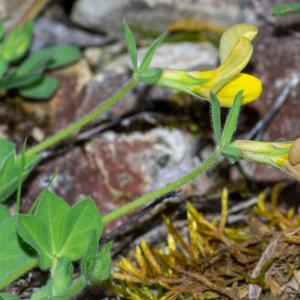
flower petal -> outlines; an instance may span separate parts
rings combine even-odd
[[[241,37],[238,42],[231,51],[227,58],[216,70],[216,82],[213,87],[213,92],[217,93],[220,88],[241,72],[248,63],[252,55],[253,49],[251,42],[247,38]]]
[[[219,50],[220,54],[220,60],[222,64],[226,59],[234,47],[238,42],[241,37],[247,38],[251,42],[255,37],[258,31],[257,27],[253,25],[244,23],[242,24],[237,24],[233,26],[232,26],[223,33],[222,37],[221,37]]]
[[[219,100],[222,107],[231,107],[233,100],[235,96],[238,91],[243,90],[243,103],[241,104],[246,104],[253,101],[259,97],[261,93],[262,89],[262,85],[259,79],[249,74],[242,73],[230,81],[225,85],[218,91],[217,96]]]

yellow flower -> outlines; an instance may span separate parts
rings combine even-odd
[[[243,104],[249,103],[259,97],[262,87],[260,80],[253,76],[241,72],[251,59],[253,48],[251,42],[257,33],[257,28],[249,24],[237,24],[225,31],[221,38],[220,45],[220,59],[221,65],[215,69],[207,71],[190,71],[168,69],[164,70],[158,84],[176,89],[191,94],[197,94],[208,100],[210,92],[215,92],[219,100],[222,107],[230,107],[237,92],[243,89]]]

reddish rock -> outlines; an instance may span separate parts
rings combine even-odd
[[[69,151],[62,156],[47,161],[41,164],[28,182],[28,189],[25,193],[24,209],[28,209],[37,195],[47,186],[51,176],[56,173],[58,174],[52,184],[52,189],[71,204],[86,196],[91,196],[94,200],[102,213],[105,214],[135,198],[160,187],[182,176],[200,163],[198,159],[190,155],[194,139],[186,132],[175,129],[166,129],[158,128],[145,133],[119,134],[112,132],[107,132],[87,143],[83,148],[77,147]],[[205,193],[215,182],[205,175],[196,180],[195,184],[188,185],[184,190],[186,194]]]

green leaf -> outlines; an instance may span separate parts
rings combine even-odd
[[[42,74],[41,72],[33,72],[28,74],[22,75],[16,75],[15,71],[13,71],[8,74],[2,78],[0,80],[0,86],[1,88],[6,90],[20,87],[25,86],[29,84],[31,84],[35,82],[41,78]]]
[[[234,134],[236,130],[239,114],[242,101],[243,93],[243,91],[239,91],[236,95],[231,108],[227,116],[222,135],[222,139],[221,144],[224,147],[231,143]]]
[[[210,93],[210,97],[211,101],[210,103],[211,111],[212,124],[213,130],[217,143],[220,144],[221,142],[222,131],[221,124],[221,111],[219,101],[215,94],[214,93]]]
[[[61,295],[71,286],[73,278],[73,267],[69,259],[65,257],[63,257],[59,259],[57,266],[53,273],[52,278],[52,292],[53,296],[59,296]]]
[[[97,255],[95,259],[93,267],[91,271],[91,281],[93,282],[97,282],[106,280],[110,277],[111,273],[112,264],[112,260],[110,252],[112,245],[111,241],[102,247],[102,248]]]
[[[3,139],[0,143],[0,202],[2,202],[14,193],[18,187],[21,176],[23,181],[29,174],[38,161],[39,157],[36,155],[27,156],[25,159],[25,164],[21,156],[16,156],[14,148],[11,144],[7,141],[3,143]],[[2,149],[1,147],[2,143],[4,145]]]
[[[148,69],[139,74],[139,79],[144,82],[148,84],[155,84],[160,79],[162,74],[162,70],[158,68],[154,68],[152,69]]]
[[[8,64],[7,63],[4,59],[0,57],[0,78],[2,78],[5,74],[6,73]]]
[[[5,31],[4,22],[0,20],[0,41],[3,39]]]
[[[61,198],[54,193],[48,190],[44,190],[39,196],[36,201],[38,202],[34,215],[42,220],[46,227],[47,234],[49,238],[50,248],[49,252],[53,255],[57,255],[60,250],[62,242],[61,237],[62,224],[66,215],[70,210],[70,208],[66,202]]]
[[[16,70],[16,76],[24,75],[28,75],[34,73],[42,74],[45,70],[52,59],[53,55],[54,54],[50,51],[46,53],[42,52],[44,51],[42,50],[35,52],[32,54],[20,64]]]
[[[240,158],[241,154],[241,150],[236,147],[234,147],[231,143],[223,148],[222,149],[222,154],[229,159],[230,162],[233,163]]]
[[[109,279],[111,273],[112,259],[110,254],[110,250],[113,244],[110,242],[103,246],[101,250],[98,253],[98,240],[95,234],[93,234],[90,240],[89,244],[88,249],[81,263],[81,268],[84,275],[88,282],[93,283]]]
[[[54,69],[73,63],[77,61],[81,58],[81,54],[79,49],[76,47],[69,45],[56,45],[58,46],[53,46],[41,49],[32,54],[35,58],[38,57],[38,58],[45,57],[51,57],[51,58],[47,65],[47,69]]]
[[[51,243],[48,231],[46,226],[41,219],[35,216],[31,215],[22,214],[18,216],[18,232],[21,237],[25,241],[33,248],[37,251],[39,258],[39,265],[41,269],[45,269],[49,268],[52,264],[53,257],[51,251]]]
[[[9,218],[11,217],[10,213],[6,206],[5,206],[1,204],[0,205],[0,226],[1,224],[1,223],[5,221]]]
[[[137,53],[136,42],[133,34],[130,28],[127,24],[128,23],[124,22],[124,31],[127,48],[133,65],[135,72],[138,68],[137,59]]]
[[[3,164],[3,163],[8,155],[12,152],[14,153],[15,147],[13,143],[6,139],[0,139],[0,169]]]
[[[20,298],[15,295],[8,293],[0,293],[0,300],[20,300]]]
[[[81,268],[82,272],[88,282],[89,281],[91,280],[90,272],[94,264],[94,262],[96,255],[98,251],[98,239],[96,233],[97,232],[93,232],[89,241],[88,247],[86,252],[81,262]]]
[[[98,210],[94,203],[90,198],[87,198],[74,205],[65,217],[62,230],[62,238],[63,242],[61,250],[58,256],[60,257],[64,256],[69,258],[71,260],[77,260],[84,256],[88,244],[92,233],[96,232],[97,239],[98,239],[103,228],[103,222]]]
[[[36,259],[29,250],[27,246],[20,239],[17,232],[16,219],[15,217],[11,217],[5,221],[0,224],[0,267],[0,290],[16,279],[20,276],[20,270],[24,270],[23,273],[30,269],[36,265]]]
[[[14,62],[20,59],[27,51],[30,45],[32,33],[32,29],[33,25],[31,21],[27,21],[22,28],[16,27],[9,35],[4,41],[2,45],[1,46],[0,52],[0,56],[4,59],[10,62]]]
[[[39,197],[35,215],[19,215],[18,220],[18,228],[20,236],[32,247],[35,249],[39,257],[39,264],[42,269],[46,269],[50,267],[53,261],[58,258],[65,257],[71,261],[80,259],[85,253],[91,235],[94,231],[98,240],[103,227],[103,223],[100,215],[93,201],[89,198],[79,202],[71,208],[60,198],[54,194],[48,191],[44,191]]]
[[[33,300],[39,300],[43,299],[48,300],[52,298],[51,296],[52,292],[52,281],[51,279],[47,281],[47,282],[44,286],[40,288],[32,294],[30,299]]]
[[[143,59],[139,68],[139,72],[143,72],[148,69],[150,65],[156,50],[157,50],[160,45],[162,44],[165,39],[167,35],[167,33],[163,33],[153,42],[147,51]]]
[[[300,3],[289,3],[291,4],[285,3],[287,4],[284,3],[280,4],[279,4],[273,7],[272,12],[273,15],[276,16],[281,16],[292,15],[300,13]]]
[[[57,80],[55,78],[51,76],[46,75],[41,78],[41,79],[37,81],[32,84],[24,86],[25,87],[18,88],[18,93],[22,96],[26,98],[28,98],[36,100],[47,100],[52,97],[55,92],[57,89],[59,84]]]

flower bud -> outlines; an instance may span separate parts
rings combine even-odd
[[[291,165],[296,165],[300,164],[300,138],[298,138],[292,145],[289,152],[288,158]]]
[[[289,151],[288,156],[288,160],[285,164],[285,167],[290,174],[295,177],[296,180],[300,181],[300,138],[298,138],[292,145]]]

